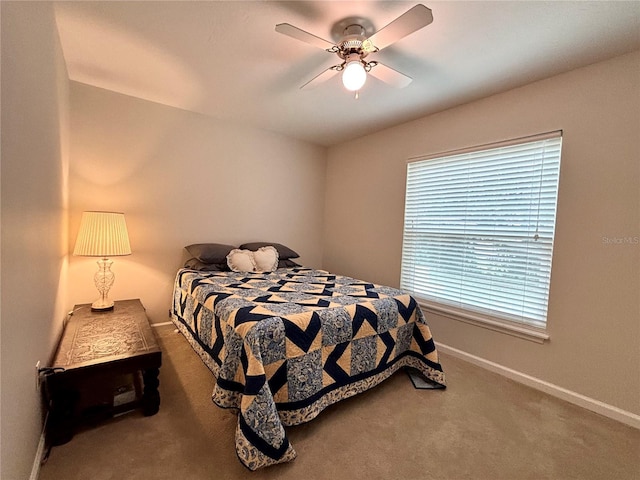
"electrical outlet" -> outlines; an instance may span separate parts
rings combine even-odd
[[[36,370],[36,391],[39,391],[40,387],[40,361],[37,361],[35,368]]]

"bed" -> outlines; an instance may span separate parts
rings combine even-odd
[[[288,441],[284,427],[301,424],[314,419],[325,407],[375,386],[403,367],[411,367],[437,386],[445,387],[445,378],[429,328],[415,299],[399,290],[300,266],[264,272],[202,271],[184,267],[176,274],[172,310],[172,320],[216,377],[212,400],[219,407],[237,409],[238,415],[235,441],[238,458],[250,470],[293,460],[297,454]]]

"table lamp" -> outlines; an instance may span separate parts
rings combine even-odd
[[[101,296],[92,305],[92,310],[97,311],[113,310],[114,302],[108,298],[108,293],[115,280],[115,276],[111,269],[112,261],[107,257],[130,255],[131,251],[125,220],[123,213],[95,211],[87,211],[82,214],[80,226],[73,254],[77,256],[85,256],[102,257],[97,262],[99,267],[98,271],[94,276],[95,285]]]

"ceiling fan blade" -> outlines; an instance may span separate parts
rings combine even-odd
[[[338,72],[337,67],[339,66],[332,66],[322,72],[316,76],[300,87],[300,89],[310,89],[328,80],[334,76]]]
[[[326,50],[332,49],[335,45],[332,43],[287,23],[276,24],[275,30],[278,32],[304,42]]]
[[[404,88],[412,82],[411,78],[385,65],[378,62],[374,67],[373,65],[369,73],[369,74],[382,81],[396,88]]]
[[[369,37],[366,42],[372,44],[380,50],[390,45],[400,39],[432,23],[433,19],[431,10],[422,4],[418,4]]]

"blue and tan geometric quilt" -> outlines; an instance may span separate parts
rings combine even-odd
[[[403,367],[413,367],[428,379],[444,386],[445,379],[429,328],[417,303],[411,296],[399,290],[307,268],[294,268],[265,273],[203,272],[181,268],[176,278],[171,318],[217,378],[212,398],[219,407],[237,409],[236,450],[240,461],[251,470],[295,459],[296,452],[289,443],[284,427],[304,423],[314,418],[329,405],[375,386]]]

